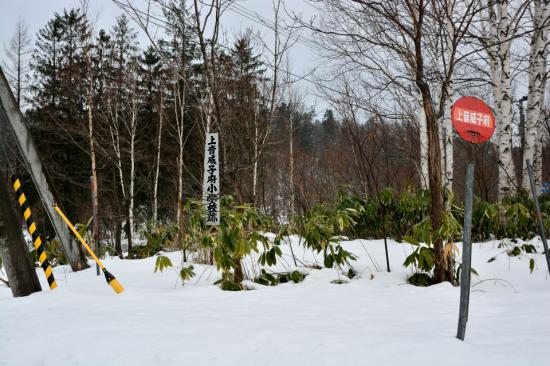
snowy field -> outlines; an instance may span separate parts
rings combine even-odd
[[[13,299],[9,289],[0,286],[0,365],[10,366],[29,365],[115,365],[119,366],[134,365],[372,365],[548,365],[550,361],[550,281],[544,257],[536,254],[536,269],[530,274],[527,256],[510,258],[493,242],[474,245],[473,266],[479,273],[479,278],[473,277],[469,322],[465,342],[455,339],[460,291],[448,284],[420,288],[405,284],[410,271],[402,267],[403,259],[412,250],[409,245],[390,242],[391,273],[375,270],[378,266],[385,268],[383,241],[356,241],[344,242],[344,247],[359,256],[356,267],[361,277],[343,285],[330,283],[339,277],[335,270],[303,270],[309,272],[304,282],[268,287],[250,283],[256,290],[237,292],[223,291],[211,284],[220,277],[211,267],[195,265],[196,276],[182,287],[175,270],[168,268],[162,273],[153,273],[155,258],[132,260],[105,259],[105,265],[120,281],[126,289],[122,295],[116,295],[102,277],[95,277],[95,268],[73,274],[65,267],[54,268],[58,289],[49,291],[42,272],[38,273],[44,291],[25,298]],[[312,253],[305,253],[294,238],[294,248],[300,260],[312,263]],[[180,253],[170,253],[173,264],[181,262]],[[289,249],[286,244],[283,248],[286,261],[290,263]],[[283,262],[278,270],[289,269]],[[496,261],[487,263],[495,255]]]

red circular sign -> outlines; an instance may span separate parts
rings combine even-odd
[[[454,127],[462,139],[475,144],[484,142],[489,140],[495,129],[495,117],[491,108],[486,103],[479,99],[471,96],[467,96],[461,98],[455,102],[451,108],[451,120]]]

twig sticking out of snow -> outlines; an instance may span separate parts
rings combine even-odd
[[[5,286],[9,288],[10,286],[8,281],[3,279],[3,278],[0,277],[0,281],[5,284]]]
[[[508,281],[503,279],[483,279],[485,280],[480,280],[480,281],[472,285],[472,288],[482,283],[489,281],[494,281],[496,285],[497,284],[505,284],[503,287],[507,287],[506,285],[511,288],[512,288],[515,293],[519,293],[518,292],[514,286]]]
[[[378,272],[382,271],[381,267],[379,265],[376,261],[371,255],[363,242],[363,240],[359,239],[359,241],[366,253],[369,257],[376,271]]]

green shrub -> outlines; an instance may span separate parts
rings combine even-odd
[[[264,233],[273,227],[272,220],[267,217],[250,205],[235,205],[232,197],[226,196],[221,198],[220,224],[215,230],[206,227],[204,223],[202,203],[198,202],[188,205],[187,210],[190,216],[188,232],[184,238],[187,247],[205,249],[211,253],[216,268],[222,272],[223,281],[220,282],[222,289],[235,290],[235,286],[229,283],[239,284],[244,278],[241,260],[252,253],[260,253],[259,262],[263,265],[271,266],[276,264],[281,252],[279,247],[270,243]],[[281,230],[274,242],[278,243],[286,231]]]
[[[408,282],[419,286],[427,286],[431,284],[433,276],[433,271],[435,267],[435,252],[433,246],[434,241],[439,240],[445,242],[444,250],[444,254],[447,266],[453,266],[454,279],[456,279],[457,266],[453,258],[458,251],[454,241],[460,234],[462,230],[462,226],[455,217],[452,211],[444,213],[441,227],[434,233],[432,227],[431,220],[426,218],[411,228],[410,235],[404,237],[406,241],[415,246],[413,251],[405,260],[403,266],[413,268],[413,275],[409,277]]]
[[[306,275],[296,270],[291,272],[275,273],[268,273],[265,269],[261,269],[260,275],[253,280],[256,283],[267,286],[275,286],[281,283],[286,283],[290,282],[299,283],[305,279]]]
[[[429,192],[425,190],[414,192],[408,188],[398,196],[387,189],[382,191],[378,197],[359,197],[340,191],[335,203],[336,209],[353,209],[357,214],[353,217],[354,223],[341,234],[356,238],[377,238],[390,237],[400,241],[411,232],[414,226],[429,217],[429,209],[430,201]],[[515,238],[527,239],[538,235],[536,218],[533,201],[525,190],[520,190],[516,195],[506,198],[500,203],[491,203],[483,201],[476,197],[474,199],[472,218],[472,241],[482,241],[490,239]],[[542,217],[546,227],[550,227],[550,195],[544,195],[539,198]],[[452,203],[450,211],[456,222],[462,223],[464,213],[462,204]],[[462,240],[460,231],[454,234],[453,241]]]
[[[142,233],[146,240],[146,245],[134,245],[128,254],[127,259],[143,259],[155,255],[164,250],[175,247],[175,243],[179,228],[173,224],[171,225],[160,225],[153,228],[150,224]]]
[[[325,267],[329,268],[338,267],[341,271],[343,265],[350,265],[350,260],[356,260],[356,257],[351,253],[343,249],[340,243],[342,234],[346,233],[355,223],[354,219],[357,215],[357,211],[352,208],[338,208],[332,209],[323,205],[319,205],[308,211],[304,216],[298,217],[296,221],[299,223],[297,227],[297,234],[303,238],[306,247],[317,253],[322,253],[324,258],[323,262]]]
[[[174,267],[171,261],[168,257],[162,255],[158,255],[155,264],[154,274],[158,271],[163,272],[167,268],[174,268]],[[182,286],[189,280],[195,276],[194,268],[193,265],[184,266],[182,265],[178,272],[179,277],[182,282]]]

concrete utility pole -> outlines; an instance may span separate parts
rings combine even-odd
[[[0,256],[7,274],[10,288],[14,297],[26,296],[41,290],[40,284],[30,258],[28,249],[19,226],[15,210],[10,199],[10,190],[6,181],[6,176],[0,172]]]
[[[54,203],[60,204],[59,200],[55,198],[53,194],[54,190],[51,189],[43,168],[40,157],[29,132],[23,120],[23,117],[18,107],[1,67],[0,69],[0,121],[12,131],[21,155],[25,162],[34,183],[57,236],[63,247],[64,251],[73,271],[78,271],[88,267],[85,257],[81,249],[74,239],[70,235],[69,230],[54,210]]]

